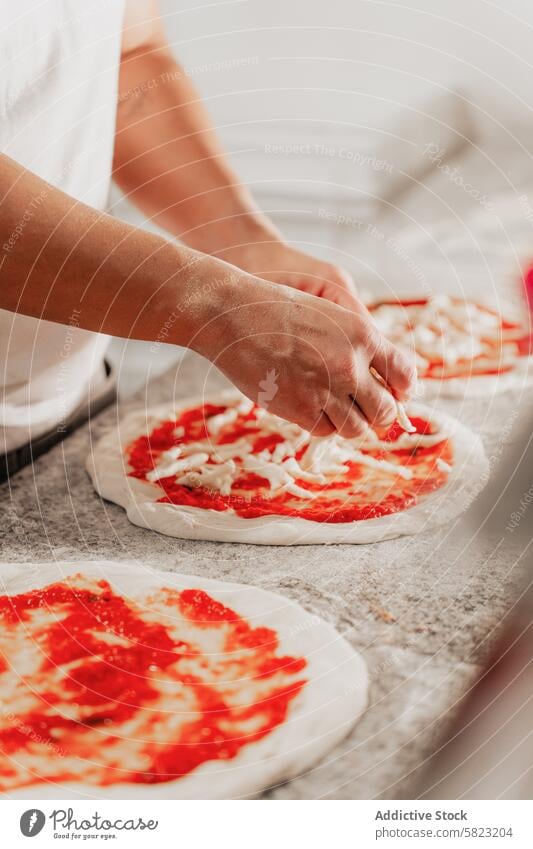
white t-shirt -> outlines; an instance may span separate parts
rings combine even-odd
[[[13,3],[2,3],[0,26],[0,150],[58,188],[98,209],[105,209],[110,186],[124,0],[19,0]],[[103,376],[103,357],[108,338],[77,328],[78,316],[72,315],[68,327],[0,310],[0,455],[59,425],[86,396]],[[24,238],[24,227],[32,217],[40,214],[39,207],[46,199],[39,196],[32,201],[14,232],[0,248],[0,259]]]

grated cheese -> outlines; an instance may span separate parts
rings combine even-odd
[[[514,337],[523,335],[523,331],[502,329],[500,317],[471,302],[455,299],[443,294],[438,294],[429,299],[426,304],[398,305],[402,308],[388,304],[382,304],[372,310],[372,316],[381,332],[398,345],[405,345],[406,339],[410,338],[416,351],[419,368],[423,367],[432,361],[440,361],[447,366],[454,366],[461,360],[470,360],[486,352],[485,340],[492,340],[499,343],[511,342]]]
[[[230,460],[223,464],[206,466],[197,470],[188,472],[177,479],[178,484],[194,488],[197,487],[203,487],[219,491],[221,495],[229,495],[236,475],[237,468],[234,461]]]
[[[394,398],[396,407],[397,415],[397,420],[400,425],[404,431],[411,434],[416,432],[416,427],[412,423],[406,414],[404,406],[398,401]]]
[[[377,372],[375,368],[370,367],[370,372],[376,380],[386,388],[390,393],[396,408],[396,418],[402,429],[408,433],[415,433],[416,429],[412,424],[407,415],[404,406],[392,394],[386,382],[381,375]]]
[[[372,456],[368,450],[388,452],[400,449],[434,445],[446,438],[442,433],[428,434],[416,433],[408,418],[403,423],[399,412],[400,423],[405,431],[394,443],[381,439],[370,429],[362,438],[346,439],[337,434],[324,438],[313,437],[297,425],[289,423],[265,410],[257,408],[253,428],[260,427],[260,433],[254,432],[251,439],[240,437],[233,442],[217,445],[214,439],[201,440],[176,446],[162,453],[154,469],[146,475],[148,481],[155,482],[165,477],[175,476],[179,484],[190,487],[203,487],[229,495],[236,480],[245,472],[256,474],[267,481],[272,497],[281,492],[286,492],[301,498],[312,499],[316,493],[299,485],[298,481],[325,485],[333,478],[349,471],[349,463],[358,464],[388,475],[398,476],[408,481],[414,475],[408,466]],[[220,414],[210,417],[207,422],[207,430],[213,437],[249,412],[251,403],[246,400],[236,403]],[[270,450],[264,450],[258,454],[252,454],[252,442],[260,435],[278,434],[284,439]],[[450,472],[451,467],[439,459],[436,464],[440,470]],[[303,454],[298,461],[295,455],[303,450]]]
[[[226,426],[235,422],[239,416],[239,412],[237,408],[229,408],[222,413],[210,417],[207,421],[207,429],[210,434],[216,435]]]
[[[205,453],[197,453],[186,457],[158,465],[146,475],[147,480],[153,482],[165,477],[173,476],[179,474],[184,471],[194,470],[202,467],[209,461],[209,454]]]

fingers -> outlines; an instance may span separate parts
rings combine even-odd
[[[315,420],[315,422],[311,428],[308,428],[309,432],[315,437],[324,437],[329,436],[336,432],[336,428],[328,416],[322,410],[319,415]]]
[[[369,427],[364,415],[353,400],[348,396],[336,397],[330,394],[326,402],[323,407],[325,413],[337,432],[344,438],[350,438],[363,437],[367,432]]]
[[[294,398],[291,398],[290,404],[284,404],[280,398],[281,405],[272,404],[269,408],[270,411],[298,425],[303,429],[309,432],[312,436],[321,437],[330,436],[336,432],[336,427],[320,407],[320,403],[315,398],[310,404],[308,398],[303,398],[297,408],[293,407]]]
[[[334,290],[331,300],[340,306],[356,314],[367,317],[367,309],[356,293],[355,289],[340,289],[338,290]]]
[[[393,391],[395,396],[400,400],[408,399],[416,390],[416,370],[414,362],[403,352],[382,336],[380,337],[372,357],[370,363]]]
[[[354,396],[357,403],[371,425],[382,426],[390,425],[395,421],[397,412],[394,400],[387,388],[381,384],[368,371],[368,375],[362,378],[358,382],[357,389]]]
[[[357,288],[351,275],[342,268],[334,267],[330,277],[330,282],[326,290],[323,294],[327,299],[357,315],[370,319],[370,315],[365,305],[359,296]]]

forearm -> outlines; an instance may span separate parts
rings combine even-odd
[[[172,314],[172,335],[167,341],[194,347],[198,332],[219,310],[234,283],[229,266],[114,219],[79,202],[48,184],[7,157],[0,156],[0,308],[60,323],[69,323],[74,314],[80,327],[113,335],[156,341]],[[211,282],[208,293],[205,282]]]
[[[130,338],[167,341],[190,347],[210,359],[249,397],[255,399],[267,373],[275,373],[280,388],[268,409],[323,436],[335,429],[349,437],[362,433],[366,425],[362,417],[383,422],[382,408],[395,411],[390,396],[368,371],[371,364],[401,398],[413,379],[399,352],[381,338],[367,317],[286,287],[262,281],[216,259],[195,252],[114,219],[74,200],[7,158],[0,155],[0,308],[63,324],[75,323],[80,328]]]
[[[260,213],[247,189],[242,185],[228,163],[199,96],[190,80],[173,58],[170,50],[161,39],[124,55],[121,64],[114,163],[114,175],[117,182],[130,199],[157,223],[192,247],[213,254],[223,255],[224,249],[260,239],[279,236],[272,224]]]

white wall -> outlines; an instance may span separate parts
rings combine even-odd
[[[399,181],[421,178],[430,166],[426,153],[428,144],[437,145],[452,155],[463,144],[479,146],[498,171],[508,172],[521,145],[533,149],[533,4],[528,0],[366,0],[252,0],[160,0],[168,34],[177,55],[196,82],[241,176],[250,184],[262,205],[289,209],[294,198],[308,197],[307,208],[315,209],[321,197],[371,216],[374,201],[393,196]]]
[[[235,2],[199,0],[161,0],[169,36],[180,59],[191,68],[201,90],[209,99],[216,122],[255,124],[266,119],[300,119],[351,125],[376,126],[388,110],[417,108],[424,94],[434,95],[448,87],[463,89],[478,117],[486,111],[496,120],[503,116],[519,119],[531,118],[533,103],[532,67],[533,5],[530,0],[447,0],[407,0],[321,0],[239,0]],[[242,63],[242,67],[230,68],[231,62]]]

